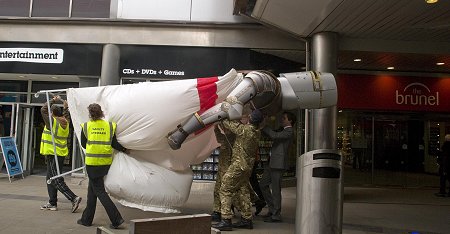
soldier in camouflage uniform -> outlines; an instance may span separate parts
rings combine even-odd
[[[215,185],[214,190],[214,201],[213,206],[212,221],[220,222],[221,216],[221,208],[220,197],[219,193],[222,182],[223,176],[231,163],[232,146],[235,139],[235,135],[225,128],[220,124],[216,125],[214,130],[218,143],[221,144],[219,154],[219,158],[217,176]]]
[[[222,184],[220,188],[221,212],[221,222],[218,223],[212,226],[222,231],[228,231],[232,230],[232,227],[252,229],[253,228],[250,196],[249,185],[249,179],[254,164],[255,156],[258,150],[258,145],[261,133],[258,128],[259,123],[263,120],[263,114],[257,109],[250,114],[250,124],[243,124],[238,121],[223,120],[223,126],[236,135],[232,153],[231,164],[223,176],[222,180]],[[241,212],[241,221],[233,225],[231,222],[232,214],[231,208],[233,196],[237,196],[238,202],[237,207]]]

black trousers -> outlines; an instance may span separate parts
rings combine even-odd
[[[49,203],[56,206],[57,204],[57,192],[59,191],[69,200],[73,202],[76,197],[77,197],[70,189],[66,184],[63,177],[59,177],[53,180],[52,180],[51,184],[47,184],[47,188],[49,197]],[[46,180],[47,180],[54,176],[58,175],[56,167],[56,163],[54,157],[54,155],[45,155],[45,159],[47,164],[47,173]],[[65,157],[59,156],[58,155],[58,160],[59,172],[62,173],[62,169],[64,160]]]
[[[104,177],[108,172],[110,166],[92,166],[86,165],[86,170],[88,175],[89,181],[87,197],[87,203],[81,218],[82,223],[86,225],[92,225],[93,219],[95,214],[97,199],[98,198],[105,209],[110,220],[113,225],[117,226],[121,223],[122,217],[120,213],[115,205],[105,190],[104,181]]]
[[[249,180],[252,188],[257,195],[259,199],[259,202],[265,202],[263,194],[260,188],[258,179],[257,178],[256,171],[259,162],[255,162],[254,166],[253,167],[251,175]]]
[[[439,167],[440,183],[440,189],[439,193],[444,194],[446,193],[447,188],[447,181],[448,181],[450,185],[450,175],[448,173],[444,174],[443,167],[441,166]],[[450,187],[448,193],[449,195],[450,193]]]

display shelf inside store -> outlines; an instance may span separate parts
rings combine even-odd
[[[200,180],[213,181],[217,179],[218,164],[219,158],[219,150],[217,147],[212,153],[203,163],[196,165],[191,165],[191,168],[193,172],[193,179],[196,180]]]

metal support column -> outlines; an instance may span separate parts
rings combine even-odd
[[[305,115],[307,125],[305,126],[306,138],[305,154],[298,157],[297,164],[297,191],[296,224],[296,233],[306,233],[331,234],[342,233],[342,199],[343,195],[342,178],[342,160],[337,150],[336,125],[337,112],[335,106],[327,108],[306,110],[309,112]],[[337,70],[338,34],[331,32],[323,32],[313,35],[311,42],[311,70],[321,72],[336,74]]]

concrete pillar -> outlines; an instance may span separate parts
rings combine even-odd
[[[120,49],[118,45],[112,44],[106,44],[103,48],[102,63],[100,83],[100,86],[112,85],[116,85],[120,84],[119,66],[120,56]]]

